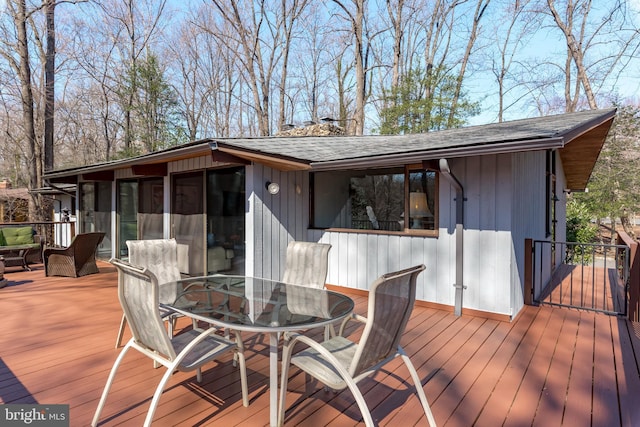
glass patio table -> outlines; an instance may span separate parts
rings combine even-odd
[[[194,319],[206,322],[218,327],[239,331],[245,331],[269,335],[270,351],[269,375],[270,379],[270,426],[277,426],[278,372],[278,342],[280,333],[288,331],[299,331],[328,325],[340,321],[352,312],[354,305],[353,300],[347,296],[332,291],[288,284],[272,280],[245,276],[225,275],[216,274],[208,276],[185,279],[178,282],[179,289],[187,289],[179,294],[175,302],[161,306]]]

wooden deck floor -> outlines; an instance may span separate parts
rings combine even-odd
[[[625,284],[618,276],[615,268],[606,268],[589,265],[574,265],[562,264],[554,271],[548,287],[542,293],[540,301],[545,303],[569,306],[611,313],[617,313],[626,315]]]
[[[513,323],[467,316],[455,317],[452,313],[416,306],[402,342],[416,366],[439,426],[640,426],[640,374],[638,361],[640,352],[640,326],[617,317],[563,308],[527,307]],[[45,278],[41,267],[31,272],[6,272],[10,285],[0,291],[0,311],[3,321],[0,333],[0,403],[70,404],[71,426],[88,426],[117,351],[114,345],[121,314],[116,295],[116,273],[110,265],[101,263],[101,273],[77,279]],[[192,375],[176,374],[163,395],[153,424],[185,426],[223,425],[261,426],[268,425],[268,354],[259,337],[246,336],[250,393],[250,407],[242,407],[238,377],[229,358],[205,371],[203,383],[197,383]],[[102,425],[140,426],[163,370],[153,369],[151,361],[131,352],[127,357],[105,406]],[[317,387],[311,398],[301,399],[305,377],[293,370],[288,393],[286,426],[357,426],[360,415],[350,392],[332,393]],[[427,425],[418,400],[407,383],[408,371],[399,363],[362,386],[375,421],[382,426]],[[354,296],[357,312],[366,313],[365,297]]]

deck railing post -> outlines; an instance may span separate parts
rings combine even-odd
[[[525,252],[524,275],[524,305],[532,305],[533,285],[533,240],[529,238],[525,239]]]
[[[626,292],[628,300],[628,319],[635,322],[640,322],[640,256],[638,256],[638,242],[634,241],[628,234],[623,231],[619,231],[617,235],[617,242],[621,245],[625,245],[629,248],[627,264],[629,266],[629,270],[627,288]]]

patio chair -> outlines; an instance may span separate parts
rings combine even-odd
[[[285,264],[285,270],[281,281],[285,283],[321,289],[325,287],[328,270],[328,254],[332,245],[321,243],[296,241],[292,241],[287,245]],[[329,325],[325,329],[325,339],[334,332]]]
[[[241,339],[233,341],[217,335],[215,327],[202,330],[190,329],[172,337],[168,336],[157,308],[159,304],[159,288],[156,276],[146,268],[142,268],[117,259],[109,260],[119,270],[118,295],[121,306],[127,317],[133,336],[126,344],[114,363],[105,386],[92,421],[92,427],[97,425],[111,387],[118,369],[128,351],[133,348],[153,360],[167,369],[155,391],[143,425],[150,426],[160,398],[171,375],[177,371],[197,371],[197,381],[201,382],[201,367],[206,363],[218,358],[228,352],[234,352],[238,356],[239,364],[243,406],[248,406],[247,380],[243,345]]]
[[[282,359],[282,380],[278,424],[284,423],[284,410],[289,368],[292,364],[332,389],[341,390],[348,388],[353,394],[367,426],[373,426],[373,420],[364,398],[357,385],[362,379],[370,376],[397,357],[401,357],[408,369],[427,418],[432,427],[436,425],[419,377],[412,363],[400,345],[400,340],[411,314],[415,302],[416,278],[425,268],[424,264],[407,269],[383,275],[373,282],[369,295],[367,318],[354,314],[342,323],[338,335],[327,341],[319,343],[301,334],[288,334],[289,341],[285,341]],[[365,323],[360,341],[356,343],[342,336],[345,326],[350,319]],[[308,348],[292,356],[294,345],[299,342],[305,344]]]
[[[160,303],[171,303],[175,301],[178,290],[175,282],[182,278],[178,264],[178,246],[175,239],[151,239],[147,240],[130,240],[126,241],[129,255],[129,262],[134,265],[145,267],[155,275],[158,281],[159,287],[159,299]],[[176,313],[163,310],[160,306],[161,317],[168,322],[168,329],[170,337],[173,333],[173,329],[177,315]],[[120,346],[124,332],[126,321],[126,317],[123,313],[116,342],[116,349]]]
[[[328,255],[331,245],[321,243],[292,241],[287,245],[285,270],[282,278],[282,282],[292,284],[314,287],[322,289],[325,285],[326,278],[328,270]]]
[[[91,232],[78,234],[73,238],[69,246],[65,248],[46,247],[43,251],[43,260],[46,276],[80,277],[85,275],[99,273],[95,257],[97,248],[105,236],[105,232]]]

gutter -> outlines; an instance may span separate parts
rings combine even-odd
[[[447,159],[441,158],[439,162],[440,173],[456,188],[456,195],[455,199],[456,203],[456,274],[454,286],[455,290],[455,295],[454,316],[461,316],[462,312],[463,298],[463,292],[466,287],[463,280],[463,264],[464,242],[463,238],[464,230],[464,190],[460,182],[451,172]]]

